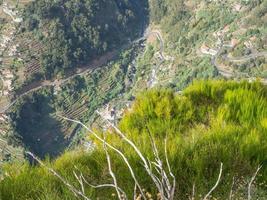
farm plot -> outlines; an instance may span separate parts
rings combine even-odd
[[[44,50],[44,45],[37,41],[38,40],[33,39],[33,37],[31,34],[27,33],[22,35],[18,38],[17,37],[17,42],[19,46],[19,53],[21,54],[21,58],[24,64],[24,77],[27,78],[28,78],[37,73],[40,73],[41,69],[40,60],[40,55]]]
[[[8,162],[17,161],[15,162],[24,160],[23,149],[23,148],[15,144],[10,143],[8,137],[9,133],[10,135],[11,128],[8,122],[7,116],[0,115],[0,171],[1,169],[1,163],[3,162],[10,161]]]

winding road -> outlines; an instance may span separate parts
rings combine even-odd
[[[221,39],[219,39],[220,42],[219,47],[217,52],[211,59],[211,63],[218,71],[221,75],[227,78],[230,78],[234,76],[234,72],[231,70],[227,69],[223,66],[218,63],[218,59],[222,52],[224,47],[230,47],[226,45],[225,45]],[[236,62],[243,62],[247,60],[256,58],[262,56],[267,56],[267,51],[262,51],[264,52],[259,52],[252,54],[240,57],[229,57],[228,55],[224,55],[222,58],[227,61]],[[267,84],[267,79],[262,78],[262,79],[259,80],[264,84]],[[249,77],[248,80],[256,80],[256,77]]]
[[[155,65],[154,66],[152,69],[151,77],[149,81],[148,82],[148,87],[153,87],[157,82],[157,76],[156,71],[161,65],[164,61],[169,60],[173,61],[174,59],[173,57],[169,56],[165,56],[164,53],[164,41],[161,32],[158,30],[154,30],[152,31],[151,31],[146,34],[145,35],[146,39],[151,35],[156,35],[157,38],[160,43],[160,48],[158,52],[157,52],[160,56],[160,62]]]
[[[243,62],[250,59],[255,59],[253,58],[264,56],[264,57],[267,56],[267,51],[263,51],[263,52],[254,53],[252,54],[240,57],[233,57],[233,58],[228,56],[227,54],[225,58],[226,59],[228,59],[228,61],[235,62]]]

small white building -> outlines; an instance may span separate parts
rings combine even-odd
[[[217,51],[213,49],[210,48],[204,44],[203,44],[200,49],[200,51],[204,54],[212,55],[213,56],[217,54]]]

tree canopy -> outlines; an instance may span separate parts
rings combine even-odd
[[[73,68],[80,64],[84,64],[96,57],[116,47],[120,47],[124,43],[126,43],[140,34],[146,20],[146,1],[118,0],[113,1],[107,0],[92,0],[88,1],[84,0],[64,0],[54,1],[39,0],[31,3],[24,12],[24,16],[25,20],[24,24],[27,31],[33,31],[40,41],[41,40],[46,47],[41,56],[41,62],[44,73],[48,78],[69,68]]]

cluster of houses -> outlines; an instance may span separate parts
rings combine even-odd
[[[0,55],[2,55],[5,50],[8,46],[8,45],[12,40],[14,36],[15,32],[15,27],[10,27],[10,30],[6,31],[8,32],[8,35],[4,35],[4,33],[0,38]]]
[[[1,56],[3,56],[6,50],[7,51],[8,49],[7,56],[11,57],[17,55],[17,51],[18,45],[16,45],[10,46],[10,44],[13,40],[16,31],[16,27],[13,23],[9,23],[5,28],[1,35],[0,34],[0,65],[4,65],[4,60]],[[1,85],[2,90],[0,90],[0,96],[8,96],[13,89],[12,85],[12,81],[14,78],[14,74],[8,69],[4,68],[0,69],[0,79]],[[0,12],[2,12],[8,15],[12,18],[13,21],[18,23],[22,21],[22,20],[23,19],[18,17],[18,13],[19,12],[15,11],[15,7],[9,6],[5,1],[0,8]]]
[[[99,112],[101,116],[104,120],[107,120],[112,123],[116,125],[116,124],[120,118],[121,119],[126,110],[130,110],[132,102],[128,101],[126,101],[124,105],[125,105],[124,108],[120,109],[115,108],[115,106],[113,106],[109,103],[103,106],[103,107]],[[108,130],[110,128],[110,124],[106,123],[105,122],[105,126],[103,128],[104,130]]]
[[[9,70],[7,69],[5,69],[0,71],[0,79],[2,83],[2,91],[0,91],[0,96],[8,96],[13,89],[12,85],[12,81],[14,77],[13,73]]]
[[[0,55],[2,55],[5,50],[13,39],[15,35],[16,29],[16,28],[15,24],[11,23],[8,23],[6,27],[4,33],[0,37]],[[16,11],[14,6],[9,6],[5,1],[0,8],[0,12],[4,13],[9,16],[11,17],[14,22],[19,23],[22,21],[22,18],[18,17],[18,11]],[[18,45],[14,45],[9,49],[8,56],[13,56],[15,55],[17,51]],[[1,63],[1,59],[0,61]]]
[[[19,23],[23,21],[23,19],[17,15],[19,15],[19,14],[17,10],[16,11],[14,6],[12,6],[8,5],[5,1],[2,6],[2,8],[3,12],[11,17],[14,22]]]
[[[221,37],[222,39],[223,37],[228,31],[229,33],[230,27],[228,25],[223,28],[223,29],[213,33],[213,36],[218,39],[216,43],[216,46],[220,46],[222,43]],[[205,54],[209,55],[214,56],[217,54],[218,50],[210,47],[205,44],[204,44],[200,47],[200,51],[204,54]],[[230,41],[222,45],[226,46],[224,47],[234,48],[239,42],[239,40],[235,38],[232,38]]]

